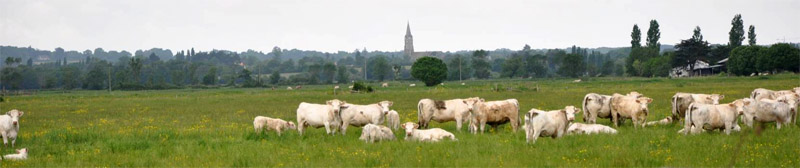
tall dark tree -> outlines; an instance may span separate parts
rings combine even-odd
[[[140,83],[141,79],[141,74],[142,66],[143,66],[140,58],[135,57],[131,57],[129,62],[129,66],[130,70],[133,74],[134,83]]]
[[[212,66],[208,71],[204,77],[203,78],[203,84],[206,85],[215,85],[217,82],[217,68]]]
[[[634,24],[633,29],[631,33],[631,39],[632,37],[631,44],[631,48],[636,48],[641,47],[641,32],[637,24]]]
[[[726,65],[729,73],[736,75],[749,75],[758,72],[756,67],[758,62],[758,58],[765,56],[764,54],[767,48],[759,46],[745,46],[741,47],[737,47],[730,52],[730,56],[728,61]]]
[[[433,86],[439,84],[447,78],[447,67],[441,59],[426,56],[418,59],[412,66],[411,70],[411,74],[414,78],[419,80],[423,82],[428,86]]]
[[[660,45],[659,41],[660,37],[660,31],[658,22],[655,20],[651,20],[647,34],[647,46],[648,48],[652,48],[659,52],[660,49]]]
[[[585,63],[584,60],[584,56],[581,54],[576,53],[572,53],[566,55],[561,63],[562,63],[558,71],[561,75],[569,77],[577,77],[582,76],[586,69]]]
[[[756,45],[756,38],[755,27],[754,25],[750,25],[749,27],[748,36],[748,44],[751,45]]]
[[[350,82],[349,75],[350,75],[348,71],[346,66],[344,65],[339,65],[337,69],[336,77],[338,83],[348,83]]]
[[[673,65],[680,66],[689,66],[689,71],[694,70],[694,63],[698,60],[707,60],[710,48],[708,42],[704,41],[702,36],[700,27],[698,25],[695,29],[691,39],[683,40],[678,44],[674,47],[677,49],[674,55]]]
[[[474,76],[481,79],[485,79],[490,77],[490,70],[491,66],[487,59],[488,53],[487,51],[483,50],[478,50],[473,52],[472,64],[472,68],[474,71]]]
[[[741,14],[736,14],[732,20],[731,23],[732,27],[729,33],[729,41],[728,45],[732,47],[733,48],[735,48],[742,45],[742,41],[744,40],[745,30],[744,32],[743,21],[741,17]]]
[[[377,80],[382,81],[385,79],[390,76],[392,71],[388,61],[385,56],[380,55],[372,58],[369,63],[370,73],[374,80],[375,79],[379,79]]]
[[[272,71],[271,75],[270,76],[270,83],[274,85],[279,83],[280,81],[280,72],[278,71]]]

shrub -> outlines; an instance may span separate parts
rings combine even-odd
[[[414,78],[419,80],[423,82],[428,86],[434,86],[440,83],[447,78],[447,68],[443,61],[440,59],[432,57],[423,57],[414,62],[411,69],[411,74]]]

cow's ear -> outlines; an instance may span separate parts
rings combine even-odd
[[[581,112],[581,109],[575,108],[575,114],[577,114]]]
[[[485,99],[481,98],[480,101],[481,102],[485,102]]]
[[[560,112],[562,113],[566,113],[566,109],[561,109]]]
[[[650,98],[646,98],[647,102],[648,103],[652,103],[653,99]]]
[[[332,105],[332,101],[328,100],[330,101],[326,101],[327,106],[328,105]]]
[[[744,101],[744,105],[750,105],[751,102],[749,101]]]
[[[468,104],[466,100],[462,100],[462,101],[464,104]]]
[[[392,107],[393,103],[392,101],[388,101],[390,107],[391,105]]]
[[[22,111],[18,111],[18,117],[19,117],[23,116],[24,112]]]
[[[713,100],[711,97],[706,97],[706,99],[710,101]]]
[[[725,99],[724,98],[725,96],[721,94],[719,96],[719,100]]]
[[[636,103],[640,103],[642,102],[638,99],[634,101],[636,101]]]
[[[740,103],[737,102],[735,103],[727,104],[731,107],[735,107],[738,106],[736,105]]]

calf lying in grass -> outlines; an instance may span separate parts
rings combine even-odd
[[[296,129],[296,125],[292,122],[288,122],[284,120],[280,119],[272,118],[261,116],[256,116],[253,123],[254,124],[254,128],[256,133],[260,133],[264,131],[275,130],[280,136],[282,131],[290,129]]]
[[[420,126],[418,124],[410,122],[406,122],[402,126],[406,131],[406,135],[405,140],[413,140],[427,142],[437,142],[445,138],[448,138],[454,141],[458,139],[451,133],[439,128],[434,128],[422,130],[420,129],[416,129]]]
[[[363,127],[361,136],[358,138],[363,141],[372,143],[371,142],[388,140],[392,140],[396,139],[394,134],[390,128],[382,125],[370,124],[368,124]]]
[[[569,134],[587,134],[587,135],[604,133],[611,134],[617,134],[617,130],[612,128],[608,126],[597,124],[590,124],[576,123],[572,123],[567,130],[568,135]]]
[[[16,154],[9,154],[2,157],[6,159],[7,160],[26,160],[27,158],[27,148],[22,148],[24,149],[18,149]]]

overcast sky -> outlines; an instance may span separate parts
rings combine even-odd
[[[731,20],[736,13],[742,14],[745,26],[755,25],[759,44],[772,44],[782,40],[800,42],[800,0],[774,0],[758,1],[730,0],[650,1],[646,0],[532,1],[511,1],[507,0],[475,1],[456,0],[450,1],[414,0],[392,1],[370,0],[319,0],[255,1],[233,0],[218,1],[174,0],[0,0],[0,45],[27,46],[50,50],[56,47],[79,51],[101,47],[107,50],[132,50],[157,47],[175,50],[187,49],[193,47],[200,50],[221,49],[240,51],[252,49],[268,52],[273,46],[332,52],[366,48],[370,50],[399,51],[403,49],[403,40],[407,21],[410,22],[416,51],[446,51],[507,48],[518,50],[527,43],[534,48],[560,48],[576,45],[584,47],[621,47],[630,45],[630,34],[633,24],[639,24],[645,36],[649,20],[656,19],[661,26],[661,44],[673,44],[690,37],[695,26],[701,26],[704,37],[711,43],[727,43]]]

